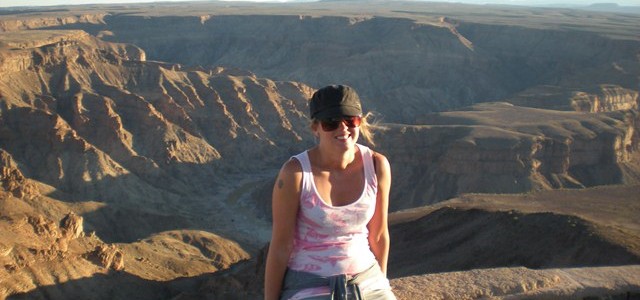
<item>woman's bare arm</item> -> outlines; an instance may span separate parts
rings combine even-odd
[[[374,161],[376,168],[378,187],[376,203],[376,208],[373,216],[367,227],[369,231],[369,245],[378,262],[383,273],[386,275],[389,250],[389,242],[390,240],[388,226],[388,211],[389,195],[391,183],[391,172],[390,165],[386,157],[378,153],[373,153]]]
[[[273,219],[272,236],[267,257],[265,276],[265,300],[275,300],[279,298],[287,265],[293,246],[293,242],[296,223],[296,219],[299,206],[300,190],[302,176],[302,172],[300,164],[297,160],[291,159],[284,164],[280,171],[273,189],[272,200],[272,213]]]

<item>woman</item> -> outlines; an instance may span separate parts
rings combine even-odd
[[[389,242],[387,218],[388,212],[388,200],[391,178],[389,162],[384,156],[356,143],[361,133],[372,145],[370,130],[362,111],[358,94],[349,86],[333,85],[317,90],[310,101],[311,128],[318,141],[316,146],[295,156],[284,164],[280,171],[274,187],[272,200],[273,220],[272,238],[267,259],[265,279],[265,300],[286,299],[381,299],[395,299],[386,276]]]

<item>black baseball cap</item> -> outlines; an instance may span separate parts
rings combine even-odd
[[[310,102],[310,117],[317,120],[341,117],[346,116],[362,116],[362,110],[359,97],[353,88],[345,85],[330,85],[317,90],[313,95]]]

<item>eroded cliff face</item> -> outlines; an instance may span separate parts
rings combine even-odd
[[[78,23],[86,23],[97,24],[104,23],[104,17],[110,14],[107,13],[83,12],[76,14],[63,14],[68,10],[61,9],[59,12],[64,13],[59,16],[43,15],[41,11],[34,10],[16,11],[16,16],[5,17],[0,23],[0,32],[9,32],[33,29],[39,29],[44,27],[59,26]],[[55,10],[50,10],[47,12],[55,12]]]
[[[153,261],[164,266],[149,274],[143,259],[123,258],[144,265],[131,269],[144,274],[143,278],[168,280],[187,274],[191,276],[227,268],[248,255],[241,247],[261,246],[267,226],[259,225],[260,229],[235,225],[233,220],[244,220],[249,213],[236,211],[232,189],[244,179],[242,174],[259,172],[258,178],[273,177],[273,169],[299,148],[311,142],[305,110],[312,89],[302,83],[274,81],[257,77],[250,72],[223,68],[185,68],[175,64],[145,61],[144,52],[136,46],[104,42],[81,31],[31,31],[20,35],[3,35],[6,47],[1,50],[0,103],[0,148],[3,154],[2,185],[8,193],[20,199],[48,197],[61,201],[53,213],[40,200],[23,204],[47,218],[60,218],[60,210],[70,210],[83,215],[88,228],[104,241],[130,243],[153,237],[142,245],[124,246],[125,253],[143,253],[138,257],[147,257],[167,243],[175,246],[163,255],[153,257]],[[243,244],[229,254],[208,250],[193,261],[198,267],[190,271],[172,258],[193,240],[202,250],[230,243],[227,239],[208,236],[203,232],[181,232],[190,228],[205,229],[237,238]],[[252,234],[245,237],[239,231],[251,230]]]
[[[68,61],[72,61],[85,64],[89,61],[97,60],[104,61],[109,60],[114,63],[124,60],[145,61],[145,53],[140,48],[131,45],[114,43],[106,43],[92,37],[84,31],[78,30],[61,30],[39,31],[35,30],[26,32],[10,32],[0,33],[0,47],[3,51],[0,55],[0,71],[7,75],[16,72],[26,71],[31,69],[53,67]]]
[[[203,6],[198,13],[172,14],[160,10],[150,14],[131,8],[93,15],[81,10],[71,17],[74,21],[46,22],[48,16],[26,15],[22,18],[32,24],[28,28],[80,29],[108,41],[134,44],[145,50],[150,59],[192,66],[222,66],[250,70],[259,76],[303,82],[317,87],[337,82],[350,84],[358,89],[366,102],[366,109],[380,112],[388,122],[413,123],[422,113],[444,111],[480,102],[514,99],[514,104],[542,108],[587,111],[606,111],[637,106],[639,60],[638,56],[639,42],[632,38],[615,38],[630,33],[604,35],[588,31],[588,25],[597,27],[598,21],[587,22],[586,30],[576,26],[570,30],[558,30],[539,25],[527,26],[528,19],[524,18],[523,23],[497,24],[450,12],[436,6],[426,12],[407,14],[403,11],[395,11],[400,17],[347,13],[343,16],[334,16],[319,8],[291,8],[290,12],[266,9],[264,14],[246,14],[239,5],[236,12],[224,7],[215,8]],[[583,16],[551,11],[568,22],[574,22]],[[2,19],[0,23],[8,28],[12,21]],[[615,32],[611,24],[604,24],[605,29]],[[540,17],[546,17],[546,13],[534,11]],[[536,92],[532,97],[526,97],[527,92]],[[487,18],[496,17],[487,12]]]
[[[638,109],[638,104],[640,100],[638,96],[638,91],[623,88],[619,86],[611,85],[603,85],[600,90],[594,93],[582,92],[575,92],[571,100],[571,105],[576,111],[595,112],[600,112],[636,109]]]
[[[151,59],[194,66],[201,65],[228,66],[252,71],[261,76],[283,80],[294,80],[307,83],[317,87],[338,82],[353,85],[365,99],[366,109],[380,112],[388,122],[413,123],[422,113],[444,111],[477,103],[509,98],[531,87],[548,85],[590,94],[583,100],[570,96],[545,105],[555,105],[566,100],[568,109],[599,111],[632,106],[638,85],[637,71],[639,42],[635,40],[620,40],[582,31],[567,31],[474,23],[442,16],[437,22],[420,22],[410,18],[295,15],[140,16],[127,14],[113,14],[104,17],[104,23],[96,24],[75,23],[57,28],[78,28],[109,41],[132,43],[145,49]],[[593,93],[603,85],[619,87],[616,93],[630,96],[611,97],[611,88]]]
[[[131,188],[151,185],[152,194],[162,194],[155,186],[178,191],[188,183],[203,183],[213,180],[220,171],[220,158],[232,169],[249,169],[256,167],[245,157],[257,157],[266,152],[274,152],[273,157],[265,157],[265,163],[281,160],[289,154],[286,150],[308,135],[303,111],[311,89],[301,84],[260,79],[250,73],[221,69],[183,69],[178,65],[144,61],[145,53],[135,46],[106,43],[80,31],[54,32],[30,32],[29,43],[7,42],[9,49],[3,52],[0,67],[3,73],[1,81],[3,138],[1,147],[12,154],[31,177],[57,187],[79,198],[115,198],[109,195],[114,183],[125,177],[133,177],[120,183]],[[181,174],[201,179],[180,179]],[[97,194],[91,193],[94,189],[103,190]]]
[[[621,111],[604,114],[588,114],[535,109],[519,107],[504,103],[492,103],[474,106],[470,110],[427,115],[421,123],[432,125],[390,125],[387,131],[379,136],[381,150],[393,161],[395,181],[391,205],[392,210],[415,207],[434,203],[464,193],[515,193],[558,188],[577,188],[613,184],[631,184],[639,182],[638,153],[640,138],[637,129],[639,117],[636,110]]]
[[[587,90],[575,88],[546,85],[530,88],[506,100],[510,103],[521,106],[559,110],[587,112],[605,112],[621,110],[638,109],[638,104],[640,101],[637,90],[625,88],[618,85],[603,84]]]
[[[108,33],[102,37],[106,40],[136,44],[146,50],[151,59],[190,65],[205,65],[228,66],[249,70],[263,76],[285,80],[294,80],[318,86],[340,82],[355,86],[367,101],[367,109],[383,112],[388,120],[406,122],[419,112],[425,112],[470,104],[479,99],[489,99],[506,95],[505,85],[499,85],[489,82],[499,70],[494,70],[487,76],[489,61],[481,60],[447,27],[419,24],[409,19],[387,18],[365,18],[355,21],[348,17],[276,16],[213,16],[203,21],[197,17],[158,17],[144,18],[136,16],[114,15],[106,17],[103,26],[83,26],[79,24],[70,28],[81,28],[97,35]],[[465,74],[466,80],[473,88],[459,85],[460,74]],[[397,102],[399,98],[404,105],[388,105]]]

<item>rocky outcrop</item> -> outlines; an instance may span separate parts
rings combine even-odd
[[[83,218],[72,212],[70,212],[61,220],[60,224],[60,228],[62,232],[62,236],[66,237],[70,239],[74,239],[80,237],[84,234],[83,223]]]
[[[194,230],[173,230],[155,234],[147,238],[128,244],[121,245],[122,251],[126,253],[124,261],[128,273],[151,280],[167,281],[182,277],[194,277],[204,274],[220,272],[230,269],[234,265],[249,259],[251,255],[236,242],[209,232]]]
[[[3,265],[0,269],[0,297],[4,298],[13,295],[31,290],[40,286],[52,285],[69,280],[84,278],[97,274],[109,273],[109,270],[123,270],[123,251],[113,244],[106,244],[94,235],[84,235],[82,217],[72,212],[67,214],[59,223],[44,215],[31,212],[20,214],[3,209],[0,219],[0,229],[3,233],[0,237],[0,261]],[[10,201],[3,197],[0,202]]]
[[[5,237],[1,239],[1,243],[10,243],[11,247],[4,247],[3,261],[5,264],[5,271],[12,273],[30,268],[46,262],[64,259],[69,259],[81,255],[82,247],[77,247],[78,239],[83,237],[81,218],[79,220],[72,212],[64,218],[61,228],[52,220],[42,215],[27,215],[17,216],[3,215],[2,228],[8,227],[14,229],[14,237]],[[71,227],[75,227],[77,231],[71,232]],[[4,278],[6,274],[0,274],[0,278]],[[80,223],[76,223],[69,221],[73,219]],[[75,244],[71,248],[70,244]]]
[[[103,267],[107,269],[112,269],[116,271],[124,270],[124,255],[122,251],[113,245],[98,245],[94,251],[88,254],[88,258],[96,261]]]
[[[584,92],[575,92],[573,97],[571,99],[571,104],[576,111],[597,112],[601,112],[623,110],[638,109],[639,100],[637,91],[626,89],[619,86],[609,85],[603,85],[598,93],[592,94]]]
[[[34,297],[41,287],[54,287],[52,291],[44,292],[50,298],[82,297],[92,293],[99,298],[105,297],[154,299],[171,297],[201,281],[207,279],[208,275],[200,279],[200,275],[226,270],[233,265],[249,258],[249,254],[240,247],[237,243],[208,232],[192,230],[176,231],[158,234],[150,238],[127,244],[104,243],[94,232],[85,234],[84,217],[70,211],[59,222],[42,214],[31,212],[20,213],[16,206],[24,205],[24,200],[7,198],[0,192],[0,204],[2,208],[0,215],[0,262],[0,297]],[[37,201],[52,202],[45,196],[41,196]],[[54,206],[47,206],[47,210],[55,210]],[[178,283],[183,276],[188,278]]]
[[[80,30],[68,30],[48,31],[34,30],[29,32],[22,31],[18,32],[4,33],[0,34],[1,39],[0,46],[6,50],[9,49],[13,50],[38,48],[48,46],[77,44],[81,40],[89,39],[89,34]]]
[[[35,196],[39,194],[36,186],[26,178],[24,176],[13,159],[10,154],[0,148],[0,182],[3,189],[18,198],[22,198],[28,195],[31,196]]]
[[[631,265],[640,263],[640,253],[624,244],[619,244],[602,236],[608,236],[596,224],[579,217],[554,213],[523,213],[515,211],[489,211],[478,208],[465,209],[453,206],[440,208],[413,221],[393,225],[390,232],[393,246],[389,260],[390,264],[389,273],[393,278],[424,274],[437,273],[446,271],[480,269],[504,266],[523,266],[534,269],[561,268],[584,266]],[[629,245],[636,245],[639,241],[627,233],[625,243]]]

